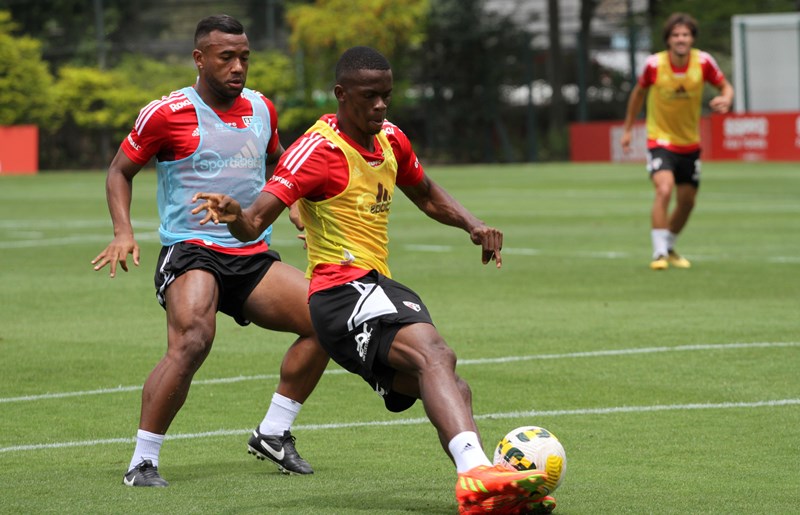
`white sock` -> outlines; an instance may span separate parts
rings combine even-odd
[[[458,434],[448,443],[448,448],[455,463],[458,473],[465,472],[475,467],[482,465],[492,465],[484,452],[480,444],[479,439],[476,433],[471,431],[466,431]]]
[[[271,403],[265,416],[259,426],[259,433],[266,435],[283,435],[284,431],[288,431],[299,413],[302,406],[302,404],[280,394],[276,392],[273,395]]]
[[[667,256],[668,252],[668,245],[669,229],[651,229],[651,238],[653,250],[653,257],[654,259],[660,256]]]
[[[674,248],[676,240],[678,236],[677,234],[670,231],[668,234],[667,239],[667,243],[668,251],[672,251]]]
[[[128,470],[132,469],[137,465],[144,460],[150,460],[155,467],[158,467],[160,450],[165,438],[165,435],[156,434],[140,429],[137,432],[136,445]]]

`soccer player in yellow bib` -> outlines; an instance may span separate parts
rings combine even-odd
[[[426,174],[405,134],[385,118],[393,87],[392,71],[386,58],[372,48],[360,46],[344,51],[337,64],[334,91],[338,104],[337,114],[326,114],[287,150],[258,198],[245,210],[233,197],[217,193],[197,193],[194,201],[204,200],[192,213],[206,212],[203,222],[224,223],[235,237],[247,239],[270,224],[288,206],[298,206],[308,248],[309,309],[322,346],[340,366],[362,377],[383,400],[388,411],[403,412],[420,399],[445,451],[454,462],[457,474],[456,493],[460,515],[549,513],[556,507],[546,485],[547,475],[542,470],[510,471],[494,465],[484,452],[472,412],[470,386],[455,373],[456,355],[437,330],[423,301],[413,290],[392,279],[388,264],[388,223],[394,196],[402,192],[424,213],[435,220],[464,230],[474,244],[480,246],[484,265],[494,260],[500,268],[503,233],[479,220]]]
[[[652,224],[651,235],[653,254],[650,269],[663,271],[671,266],[679,268],[690,268],[690,262],[675,251],[675,240],[685,226],[694,207],[700,179],[700,142],[699,125],[704,84],[708,82],[720,91],[709,103],[710,108],[717,113],[727,113],[731,108],[734,91],[711,55],[693,47],[698,30],[696,21],[687,13],[673,13],[664,24],[663,37],[667,49],[649,56],[644,69],[630,95],[620,143],[625,153],[630,150],[632,126],[647,97],[646,121],[648,153],[647,168],[655,189],[655,197],[651,213]],[[670,214],[669,207],[674,190],[675,206]]]

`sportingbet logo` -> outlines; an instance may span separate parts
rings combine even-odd
[[[224,159],[216,152],[209,150],[204,150],[197,154],[193,158],[193,170],[200,176],[204,178],[212,178],[218,176],[223,169],[245,169],[260,168],[264,162],[264,156],[252,157],[236,156]]]
[[[371,214],[376,214],[386,212],[390,211],[389,210],[392,199],[388,192],[380,182],[378,185],[378,190],[376,196],[376,202],[370,206],[369,210]]]

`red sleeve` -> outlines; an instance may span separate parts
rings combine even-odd
[[[639,78],[638,82],[641,87],[646,88],[650,87],[655,83],[658,65],[657,60],[657,56],[654,54],[648,57],[645,63],[645,66]]]
[[[396,184],[400,186],[412,186],[418,184],[422,179],[424,174],[424,170],[417,157],[407,136],[396,126],[388,122],[384,122],[384,130],[392,146],[393,151],[398,164],[398,168]]]
[[[725,79],[724,73],[722,72],[714,58],[706,52],[700,52],[704,80],[715,86],[719,86]]]
[[[344,170],[344,176],[347,177],[347,162],[341,163],[344,157],[339,150],[340,159],[335,156],[336,153],[319,134],[312,132],[301,137],[286,150],[281,157],[272,176],[265,185],[263,190],[274,194],[288,206],[301,198],[306,197],[310,199],[325,198],[330,176],[340,169]]]
[[[160,109],[155,111],[147,118],[146,123],[138,123],[141,119],[142,115],[137,119],[137,123],[125,139],[121,142],[121,148],[128,158],[138,164],[144,165],[160,152],[164,144],[169,138],[169,133],[165,118]],[[147,107],[140,112],[144,113]]]
[[[272,132],[267,147],[267,154],[271,154],[276,151],[280,143],[278,131],[278,116],[277,111],[272,101],[262,94],[258,92],[256,92],[264,101],[267,107],[272,129]]]
[[[289,147],[281,157],[273,174],[263,190],[274,194],[286,204],[290,205],[300,198],[307,198],[314,201],[334,197],[345,189],[349,180],[349,167],[346,157],[340,149],[329,144],[326,139],[316,132],[311,132],[304,135]],[[398,164],[396,183],[401,186],[418,184],[423,179],[424,171],[406,135],[398,128],[389,122],[384,122],[384,130],[391,145]],[[372,155],[368,154],[364,158],[373,159],[379,157],[379,154]]]

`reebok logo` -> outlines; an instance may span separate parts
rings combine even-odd
[[[392,199],[388,192],[380,182],[378,185],[378,190],[376,196],[376,202],[370,206],[369,210],[371,214],[376,214],[386,212],[388,212]]]

